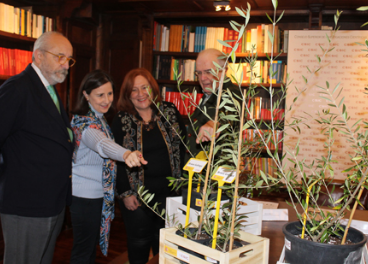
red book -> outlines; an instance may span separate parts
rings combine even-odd
[[[172,92],[167,91],[165,94],[165,101],[169,102],[173,102],[173,98],[171,96]]]
[[[181,115],[186,115],[186,113],[184,103],[185,97],[183,96],[182,95],[179,91],[177,94],[178,94],[178,108]]]
[[[258,54],[263,53],[264,53],[264,48],[262,44],[265,42],[263,41],[262,43],[262,36],[263,38],[262,29],[262,25],[258,25],[257,28],[257,38],[256,49],[258,53]]]
[[[155,21],[154,22],[154,28],[153,43],[153,50],[156,50],[156,41],[157,35],[156,37],[157,32],[157,28],[156,28],[158,23]]]
[[[261,109],[261,119],[265,120],[269,119],[267,117],[267,110],[265,109]]]
[[[13,49],[9,49],[9,58],[10,74],[11,76],[16,75],[16,65],[15,50]]]
[[[228,40],[228,28],[224,28],[224,33],[223,40]],[[224,47],[223,45],[222,52],[227,53],[227,49],[229,49],[225,46]]]
[[[191,96],[189,100],[190,106],[190,114],[194,114],[193,113],[195,110],[197,106],[197,101],[196,103],[194,96],[193,98],[193,94],[190,94],[190,96]],[[197,95],[198,97],[198,94]]]
[[[242,49],[243,41],[242,40],[244,35],[242,36],[241,36],[238,43],[239,43],[238,47],[236,52],[238,53],[242,53]],[[239,35],[238,31],[237,34]]]
[[[234,47],[237,42],[239,36],[239,32],[238,32],[234,30],[233,37],[234,43],[233,41],[231,46]],[[239,45],[241,48],[241,42],[240,40]],[[236,54],[238,51],[238,47],[236,51],[235,50]]]
[[[198,106],[201,99],[202,99],[203,95],[202,93],[197,93],[196,101],[196,105]]]
[[[9,62],[8,53],[8,49],[4,48],[2,49],[4,68],[4,75],[10,75],[9,68]]]
[[[228,40],[234,40],[234,32],[236,31],[232,30],[228,30]],[[227,51],[225,52],[230,53],[232,50],[232,48],[227,47]],[[229,42],[228,44],[233,47],[234,46],[234,42]]]
[[[172,95],[173,100],[174,101],[172,101],[178,110],[179,110],[180,114],[182,114],[182,112],[180,110],[180,100],[181,102],[180,93],[178,92],[172,92],[171,97]]]
[[[32,53],[34,52],[28,51],[28,61],[27,65],[30,63],[32,63]]]
[[[189,93],[183,93],[185,94],[185,98],[183,102],[184,104],[183,103],[184,107],[184,115],[192,114],[191,113],[191,109]]]
[[[4,70],[4,64],[3,53],[3,49],[4,48],[0,47],[0,75],[5,75]]]

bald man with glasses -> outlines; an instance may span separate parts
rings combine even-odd
[[[195,73],[197,77],[203,92],[202,102],[197,108],[191,117],[194,123],[194,128],[191,126],[188,127],[188,144],[190,151],[194,157],[203,149],[199,144],[206,145],[211,140],[211,136],[213,132],[213,122],[211,119],[214,119],[215,115],[217,100],[217,96],[213,91],[213,84],[215,81],[215,88],[217,93],[219,81],[218,79],[221,75],[221,70],[218,74],[218,78],[212,74],[212,70],[217,70],[213,62],[215,62],[223,68],[225,61],[224,59],[219,59],[219,57],[223,56],[223,53],[216,49],[206,49],[199,53],[196,60],[196,69]],[[233,84],[229,80],[223,84],[223,91],[230,89],[230,91],[240,96],[239,88]],[[205,108],[207,115],[212,118],[208,118],[203,112]],[[190,154],[187,153],[186,161],[190,158]]]
[[[0,88],[0,152],[4,156],[0,178],[0,210],[1,222],[5,244],[4,255],[4,263],[48,264],[52,262],[53,254],[56,240],[60,232],[64,218],[65,206],[71,202],[71,170],[73,147],[73,134],[70,127],[69,119],[54,85],[65,81],[69,68],[75,64],[72,45],[63,35],[57,32],[46,32],[35,41],[32,59],[34,61],[21,73],[8,79]]]

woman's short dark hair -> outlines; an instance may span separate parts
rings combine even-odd
[[[151,89],[151,95],[153,99],[156,103],[161,102],[162,100],[160,93],[159,87],[156,81],[149,71],[143,68],[137,68],[128,72],[125,77],[123,83],[121,87],[119,98],[117,104],[118,111],[129,112],[127,113],[136,114],[137,112],[133,104],[130,99],[130,98],[134,84],[134,81],[137,76],[141,76],[147,79]],[[151,108],[154,108],[156,106],[153,104],[151,104]]]
[[[85,115],[88,113],[89,109],[89,105],[83,93],[84,90],[88,95],[93,91],[91,90],[93,90],[109,82],[111,83],[113,91],[114,89],[114,85],[111,76],[107,73],[102,70],[98,69],[91,72],[86,75],[82,81],[78,92],[77,99],[74,109],[70,112],[73,114],[80,115]],[[110,106],[109,112],[111,110],[112,110]]]

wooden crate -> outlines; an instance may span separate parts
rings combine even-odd
[[[175,264],[180,263],[179,260],[192,264],[206,264],[210,263],[191,254],[178,249],[179,246],[198,253],[202,255],[210,257],[215,264],[217,260],[221,264],[238,264],[242,263],[253,264],[268,264],[269,256],[269,239],[240,231],[240,239],[251,244],[249,244],[226,253],[222,252],[200,244],[175,234],[178,229],[172,228],[160,229],[160,244],[159,263],[162,264],[170,263]]]
[[[243,214],[248,217],[244,219],[241,223],[241,229],[242,231],[256,235],[260,235],[262,231],[263,204],[242,197],[238,200],[242,203],[237,212],[239,214]],[[171,218],[175,216],[175,221],[185,225],[186,215],[186,205],[182,204],[182,200],[181,196],[179,197],[168,197],[166,200],[166,214]],[[192,223],[198,221],[198,217],[200,214],[200,212],[190,208],[190,212],[189,223]],[[168,223],[166,223],[166,227],[170,227]],[[223,212],[220,208],[220,214]]]

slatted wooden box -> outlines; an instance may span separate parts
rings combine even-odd
[[[262,226],[263,206],[262,204],[251,200],[246,198],[241,197],[239,200],[242,204],[237,212],[239,214],[244,214],[248,217],[241,222],[241,230],[255,235],[260,235],[262,231]],[[170,216],[170,218],[175,217],[175,222],[181,223],[184,227],[186,216],[187,211],[186,205],[182,204],[182,197],[168,197],[166,200],[166,215]],[[190,208],[190,212],[189,223],[197,222],[200,212]],[[166,227],[170,227],[172,225],[170,223],[166,223]],[[220,208],[220,214],[223,212]]]
[[[177,229],[173,228],[160,229],[160,243],[159,264],[177,264],[181,262],[179,260],[192,264],[206,264],[210,263],[191,254],[178,249],[179,246],[198,253],[202,255],[210,257],[215,264],[217,260],[221,264],[238,264],[242,263],[253,264],[268,264],[269,256],[269,239],[240,231],[240,239],[251,244],[249,244],[226,253],[222,252],[200,244],[183,237],[176,234]]]

